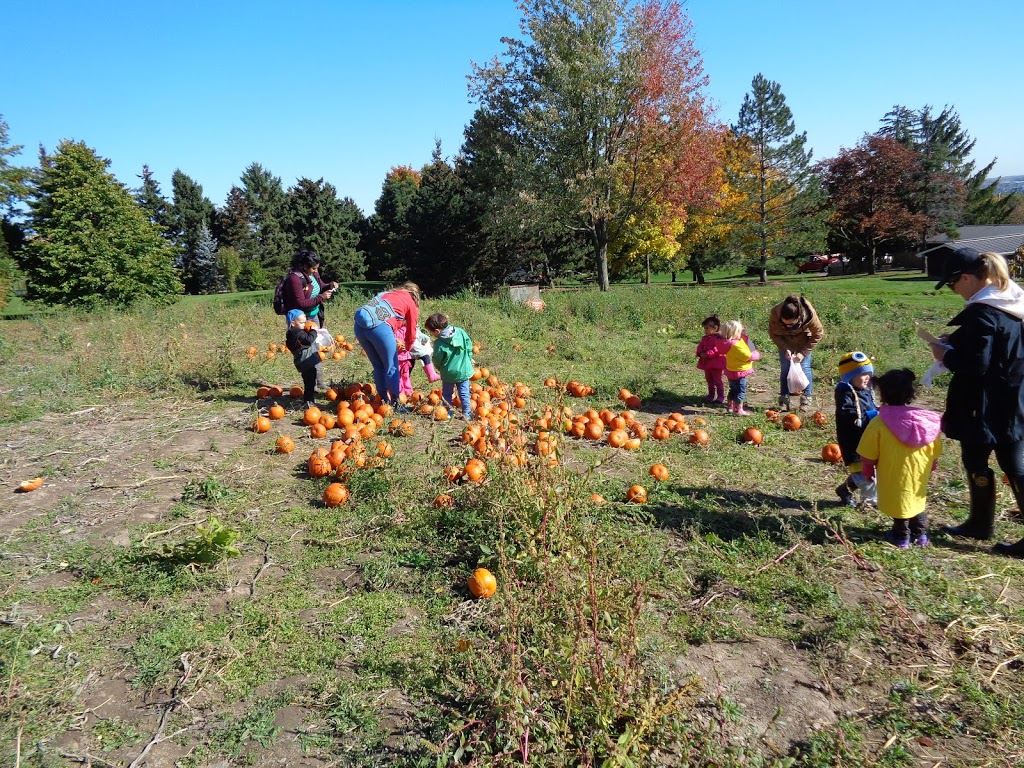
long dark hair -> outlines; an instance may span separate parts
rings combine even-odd
[[[312,249],[302,248],[296,252],[292,260],[291,265],[293,269],[303,272],[319,266],[321,262],[320,258]]]

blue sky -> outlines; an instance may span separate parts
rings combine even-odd
[[[500,37],[518,35],[519,12],[513,0],[377,0],[373,2],[229,2],[186,0],[64,0],[6,0],[3,11],[6,72],[0,84],[0,113],[8,123],[11,143],[26,145],[16,164],[35,165],[38,145],[51,149],[63,138],[81,140],[112,161],[111,169],[126,185],[135,186],[143,163],[149,165],[168,196],[172,171],[179,168],[203,185],[205,194],[218,206],[249,164],[259,162],[290,186],[300,177],[324,178],[370,214],[390,166],[426,164],[438,138],[447,156],[457,152],[473,109],[465,87],[471,61],[483,62],[504,50]],[[954,105],[977,144],[975,154],[982,164],[998,156],[997,174],[1024,175],[1024,109],[1016,50],[1024,23],[1024,4],[1018,0],[979,0],[972,5],[946,0],[835,1],[692,0],[686,5],[710,80],[709,92],[723,122],[733,122],[755,73],[780,83],[799,131],[806,131],[816,160],[829,157],[873,131],[891,106]]]

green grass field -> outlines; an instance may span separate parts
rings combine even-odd
[[[394,457],[349,475],[350,502],[330,509],[319,500],[328,480],[308,477],[305,458],[341,435],[311,439],[296,401],[266,435],[252,432],[258,385],[299,383],[288,354],[267,358],[268,344],[283,342],[285,323],[271,312],[269,294],[190,298],[166,309],[13,316],[0,322],[0,463],[3,478],[0,633],[3,762],[10,765],[609,766],[1013,766],[1024,756],[1022,565],[936,532],[939,525],[964,518],[967,497],[957,444],[948,442],[931,486],[932,548],[898,551],[882,540],[889,523],[873,509],[840,507],[833,489],[845,474],[819,457],[830,441],[837,359],[852,348],[872,354],[877,371],[906,365],[923,374],[930,358],[914,327],[940,332],[962,301],[915,272],[871,277],[788,277],[760,286],[741,279],[693,286],[637,285],[546,292],[544,313],[472,293],[425,302],[424,312],[445,311],[482,346],[476,360],[509,385],[521,381],[533,391],[518,416],[525,425],[547,408],[622,408],[615,395],[625,386],[643,399],[636,417],[645,424],[677,411],[711,435],[706,447],[678,435],[628,451],[564,435],[558,438],[558,466],[534,457],[522,468],[491,459],[484,483],[451,485],[442,472],[473,454],[460,439],[465,422],[412,416],[414,435],[392,438]],[[706,314],[742,319],[761,350],[773,351],[765,329],[769,309],[789,292],[804,292],[818,309],[828,334],[814,354],[815,401],[830,423],[787,433],[764,416],[775,400],[779,360],[767,353],[751,382],[752,417],[739,419],[703,404],[704,382],[692,355]],[[368,381],[370,368],[357,349],[324,369],[337,384]],[[331,332],[351,336],[354,292],[326,308]],[[498,591],[490,600],[472,599],[465,582],[482,565],[497,575]],[[1016,540],[1024,531],[1002,487],[997,535]],[[546,377],[589,383],[596,393],[579,399],[542,385]],[[765,433],[760,448],[736,441],[748,425]],[[19,481],[42,475],[45,484],[33,493],[13,493]],[[647,504],[623,503],[634,483],[648,487]],[[294,454],[273,453],[281,434],[295,438]],[[942,410],[943,382],[921,402]],[[661,483],[647,474],[655,462],[670,470]],[[453,506],[434,506],[441,493],[453,495]]]

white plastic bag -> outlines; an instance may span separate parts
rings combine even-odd
[[[809,383],[808,379],[800,364],[791,361],[787,378],[787,386],[788,392],[792,395],[798,395],[804,392]]]
[[[330,332],[325,328],[319,328],[317,331],[317,337],[316,342],[319,348],[324,348],[333,346],[334,342]]]

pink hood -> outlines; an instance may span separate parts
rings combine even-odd
[[[929,444],[937,438],[940,432],[940,426],[941,414],[912,406],[890,406],[884,405],[879,408],[879,416],[885,424],[899,441],[912,448],[918,448]]]

